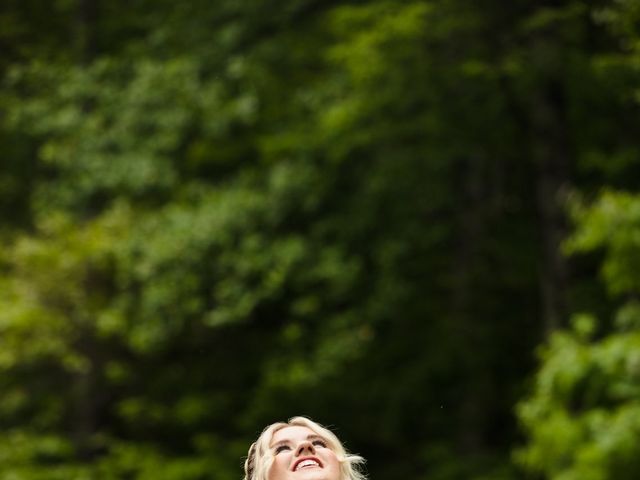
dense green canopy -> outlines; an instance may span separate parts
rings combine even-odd
[[[640,440],[639,314],[640,263],[640,33],[638,0],[563,1],[371,0],[337,2],[314,0],[126,0],[6,0],[0,6],[0,137],[0,480],[239,480],[248,445],[266,424],[301,414],[333,426],[349,448],[366,457],[371,479],[490,480],[532,478],[599,480],[637,477]]]

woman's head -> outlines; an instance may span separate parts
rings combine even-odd
[[[286,422],[279,422],[266,427],[256,441],[251,445],[245,465],[245,480],[365,480],[365,476],[357,468],[364,462],[364,458],[347,453],[338,438],[328,429],[304,417],[295,417]]]

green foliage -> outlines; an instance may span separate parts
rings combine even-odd
[[[557,333],[542,354],[542,367],[537,374],[534,394],[519,406],[519,414],[529,437],[529,444],[518,453],[518,459],[529,470],[542,472],[550,479],[606,479],[624,475],[636,475],[640,470],[636,453],[640,437],[640,425],[637,420],[640,413],[640,386],[638,372],[640,333],[634,328],[611,334],[600,340],[584,339],[577,325],[572,332]]]
[[[84,358],[71,347],[86,328],[102,330],[103,318],[108,316],[109,297],[113,294],[111,283],[114,241],[126,227],[127,215],[123,209],[117,209],[80,229],[63,213],[55,213],[39,222],[37,229],[38,234],[15,238],[12,245],[3,251],[2,259],[7,275],[3,278],[0,299],[3,349],[0,364],[4,370],[40,361],[45,358],[53,358],[72,371],[86,368]]]
[[[594,317],[586,314],[575,316],[572,330],[554,333],[541,352],[541,367],[536,376],[533,393],[519,405],[518,413],[529,439],[527,446],[518,452],[518,460],[529,470],[544,473],[546,478],[563,480],[582,479],[605,479],[640,475],[640,463],[636,454],[640,439],[640,308],[636,300],[628,300],[618,309],[612,331],[597,335],[598,323]],[[604,250],[603,274],[610,291],[618,295],[636,295],[638,291],[639,271],[632,263],[639,253],[637,240],[640,234],[638,219],[640,200],[637,195],[621,192],[605,191],[589,206],[574,206],[577,229],[566,245],[572,253],[583,253],[598,250]]]
[[[573,208],[575,218],[580,225],[579,229],[566,245],[568,253],[583,252],[601,248],[605,250],[605,255],[602,267],[602,272],[605,282],[611,293],[620,295],[639,292],[640,288],[638,272],[640,268],[639,260],[640,256],[640,200],[636,195],[622,192],[606,191],[601,194],[596,202],[588,208],[576,201]]]
[[[338,426],[348,445],[368,458],[372,478],[515,479],[508,452],[517,432],[510,412],[532,367],[529,355],[543,334],[538,295],[539,237],[547,235],[536,200],[551,169],[540,167],[547,154],[569,149],[577,172],[574,184],[588,196],[605,180],[627,186],[637,166],[636,113],[630,102],[637,93],[635,31],[625,19],[638,13],[632,2],[573,2],[557,7],[531,2],[444,0],[329,2],[310,0],[152,2],[142,0],[27,2],[7,1],[0,8],[0,141],[3,153],[0,192],[0,479],[236,479],[249,442],[267,422],[301,413]],[[585,387],[587,405],[619,401],[621,411],[604,411],[574,429],[571,413],[554,415],[554,422],[538,422],[553,406],[523,407],[525,421],[562,429],[539,433],[558,447],[523,454],[528,466],[571,455],[565,445],[583,441],[607,414],[618,428],[603,452],[619,451],[623,463],[631,436],[623,427],[636,386],[623,372],[628,344],[616,343],[623,330],[629,343],[638,322],[635,303],[620,310],[620,330],[607,341],[597,340],[595,323],[586,316],[575,321],[575,331],[557,335],[547,350],[540,404],[555,395],[572,402],[581,397],[573,390]],[[637,289],[636,197],[607,192],[594,207],[575,206],[580,228],[568,245],[571,252],[604,248],[604,279],[619,297]],[[575,280],[577,292],[596,290],[590,272]],[[576,295],[575,308],[596,300]],[[581,379],[593,375],[600,379],[591,387]],[[547,121],[554,108],[561,122]]]

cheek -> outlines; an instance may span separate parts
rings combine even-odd
[[[287,472],[287,467],[288,463],[284,457],[287,455],[281,454],[274,457],[273,461],[267,473],[267,480],[280,480],[284,479]]]
[[[341,478],[342,465],[341,463],[335,455],[331,455],[327,460],[330,467],[335,476],[336,480],[337,479]]]

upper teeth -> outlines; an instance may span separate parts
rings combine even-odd
[[[317,462],[314,460],[309,459],[307,460],[302,461],[296,465],[296,470],[298,470],[298,469],[310,466],[319,466],[318,462]]]

